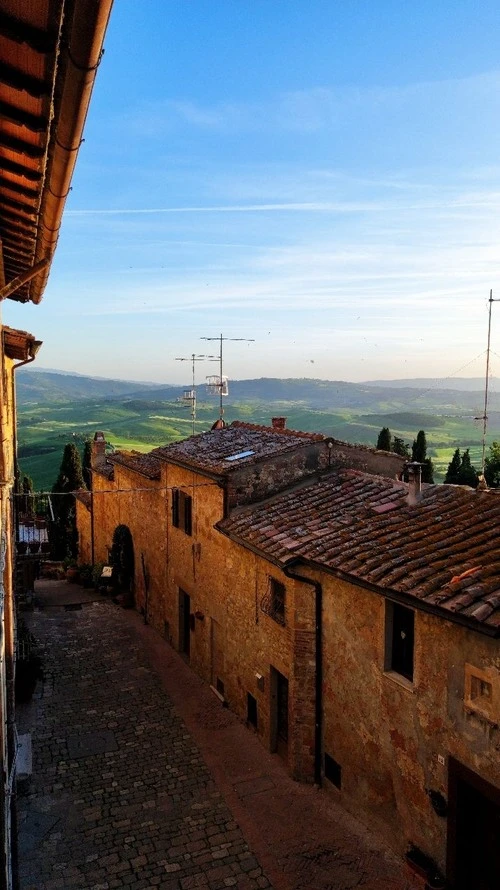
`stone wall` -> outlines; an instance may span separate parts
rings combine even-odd
[[[415,611],[415,639],[414,678],[412,684],[385,671],[385,598],[323,574],[324,594],[324,750],[342,767],[341,802],[370,824],[395,848],[403,854],[410,842],[418,846],[445,868],[447,820],[434,813],[427,790],[432,789],[448,797],[447,761],[450,755],[494,785],[500,786],[499,730],[490,723],[468,712],[464,705],[465,663],[496,672],[500,683],[500,660],[497,641],[424,612]],[[326,779],[325,785],[338,793]]]

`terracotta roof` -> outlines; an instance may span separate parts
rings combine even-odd
[[[0,5],[0,281],[1,297],[38,303],[41,299],[58,239],[62,214],[79,148],[92,89],[101,55],[104,34],[113,0],[5,0]]]
[[[113,464],[120,464],[141,474],[151,479],[159,479],[161,472],[161,462],[155,457],[154,452],[145,454],[135,451],[126,452],[124,451],[117,451],[107,456],[107,460]]]
[[[4,325],[1,331],[5,353],[8,357],[17,361],[27,361],[36,354],[37,349],[42,343],[36,340],[33,335],[25,331],[13,329]]]
[[[475,491],[465,487],[441,485],[423,487],[421,501],[414,508],[407,505],[408,486],[403,483],[351,470],[345,470],[278,496],[257,506],[241,508],[217,525],[225,533],[282,565],[298,557],[349,579],[373,586],[382,593],[393,591],[415,600],[415,604],[441,611],[444,616],[496,635],[500,635],[500,493]]]
[[[277,429],[235,421],[231,425],[221,429],[213,429],[205,433],[191,437],[185,440],[155,449],[150,454],[163,461],[167,460],[197,469],[221,475],[226,475],[246,465],[253,464],[268,457],[285,453],[310,443],[325,441],[325,435]]]

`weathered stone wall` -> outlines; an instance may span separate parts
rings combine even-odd
[[[448,799],[447,764],[449,754],[496,786],[500,786],[499,731],[482,719],[467,712],[464,706],[464,674],[467,661],[479,668],[500,669],[499,642],[426,613],[415,611],[415,648],[413,685],[384,670],[385,648],[385,600],[382,596],[323,575],[324,589],[324,749],[342,768],[342,802],[383,834],[388,842],[402,853],[411,841],[445,867],[447,820],[435,814],[427,789],[439,791]],[[437,760],[444,757],[444,765]]]
[[[307,443],[301,448],[249,465],[233,472],[230,477],[228,488],[228,502],[230,508],[239,505],[256,501],[265,497],[274,492],[282,490],[303,478],[326,467],[328,460],[328,451],[325,442]]]
[[[288,766],[294,776],[305,781],[312,781],[314,765],[314,600],[311,589],[287,579],[280,570],[222,535],[213,525],[223,516],[223,490],[215,483],[209,483],[206,478],[169,464],[164,469],[164,485],[168,487],[167,572],[167,588],[165,611],[170,640],[177,649],[180,645],[180,625],[179,590],[190,596],[191,629],[189,635],[189,660],[192,668],[208,683],[216,687],[218,678],[224,685],[224,697],[232,709],[245,721],[247,714],[247,693],[257,700],[258,722],[257,731],[266,747],[273,747],[275,733],[271,676],[273,667],[289,680],[289,723]],[[181,487],[193,497],[192,536],[171,525],[171,491],[172,487]],[[264,611],[270,576],[286,585],[286,625],[282,626]]]
[[[159,632],[164,633],[164,591],[166,550],[165,503],[165,492],[158,481],[153,481],[127,467],[116,464],[113,481],[98,473],[93,473],[94,533],[94,544],[95,562],[107,562],[116,526],[123,524],[129,527],[132,536],[134,548],[134,596],[136,608],[147,615],[147,619]]]
[[[376,450],[365,446],[346,443],[333,439],[330,451],[330,467],[344,467],[387,477],[393,479],[400,476],[406,460],[397,454]]]
[[[78,562],[80,565],[85,564],[92,564],[92,532],[91,513],[89,507],[76,498],[76,521],[78,533]]]

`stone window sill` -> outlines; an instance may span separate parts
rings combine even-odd
[[[384,671],[384,677],[411,693],[416,693],[416,688],[413,682],[394,671]]]

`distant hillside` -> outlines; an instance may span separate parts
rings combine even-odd
[[[365,381],[364,385],[374,387],[407,388],[416,389],[423,391],[427,389],[454,390],[472,392],[484,392],[485,380],[484,376],[477,378],[448,378],[444,379],[428,378],[416,378],[384,380],[375,380]],[[500,390],[500,378],[491,376],[489,384],[493,390]]]
[[[48,371],[41,371],[25,368],[18,371],[16,377],[17,404],[35,404],[106,398],[121,397],[137,392],[148,391],[149,385],[124,381],[96,378],[82,375],[70,374]]]
[[[288,405],[302,405],[314,410],[350,409],[381,413],[406,410],[455,415],[466,413],[472,417],[482,412],[482,391],[473,387],[473,378],[463,378],[464,389],[438,388],[434,379],[384,381],[359,383],[302,378],[260,378],[251,380],[234,380],[229,382],[229,396],[223,400],[226,406],[249,402],[263,405],[274,406],[273,410],[286,412]],[[124,399],[156,401],[172,401],[182,396],[184,386],[146,384],[27,369],[20,369],[17,378],[17,405],[39,405],[79,401]],[[500,392],[495,392],[493,381],[490,393],[490,410],[500,410]],[[205,386],[201,381],[197,389],[200,398],[205,398]]]

